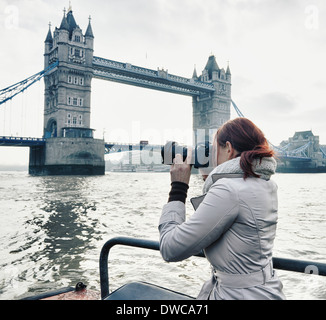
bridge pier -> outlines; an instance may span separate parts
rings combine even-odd
[[[45,161],[45,146],[43,145],[41,146],[32,146],[30,147],[29,164],[29,174],[31,175],[35,175],[44,167]]]
[[[45,146],[34,147],[30,147],[30,151],[29,174],[34,175],[105,175],[104,148],[105,150],[104,140],[79,138],[51,138],[46,141]]]

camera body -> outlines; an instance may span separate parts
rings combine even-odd
[[[193,164],[195,168],[207,168],[211,166],[212,152],[212,145],[207,141],[202,143],[198,143],[192,150],[192,157],[191,164]],[[180,145],[173,141],[169,141],[161,148],[162,163],[168,165],[172,165],[176,154],[181,154],[183,157],[183,161],[185,161],[187,157],[189,148],[185,146]]]

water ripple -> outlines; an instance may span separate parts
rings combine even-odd
[[[74,286],[78,281],[85,281],[91,289],[99,289],[98,261],[100,250],[105,241],[114,236],[126,236],[158,240],[157,226],[162,206],[166,202],[170,186],[169,173],[154,174],[150,173],[109,173],[102,177],[31,177],[24,173],[0,173],[0,217],[2,222],[0,226],[0,249],[2,254],[0,274],[0,299],[14,299],[70,285]],[[274,177],[279,186],[279,218],[274,250],[275,256],[294,258],[305,260],[326,261],[325,237],[326,223],[325,175],[293,175],[279,174]],[[110,255],[109,270],[112,290],[130,280],[150,281],[160,285],[164,284],[173,290],[183,289],[185,294],[195,295],[199,292],[202,283],[210,277],[210,267],[205,259],[193,258],[174,264],[165,263],[157,252],[149,252],[139,249],[115,247]],[[284,287],[284,291],[289,299],[325,299],[325,278],[279,271]],[[188,198],[201,194],[202,182],[200,177],[193,175]],[[187,201],[187,216],[193,212],[191,204]]]

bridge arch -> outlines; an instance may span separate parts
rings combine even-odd
[[[57,120],[54,118],[50,118],[48,121],[46,126],[45,129],[44,137],[47,138],[54,138],[58,136],[57,131]]]

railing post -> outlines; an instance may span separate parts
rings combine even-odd
[[[108,260],[110,249],[115,245],[125,245],[130,246],[150,249],[158,251],[159,249],[159,243],[156,241],[147,240],[130,238],[124,237],[116,237],[106,242],[102,248],[100,255],[100,262],[99,260],[100,268],[100,276],[101,296],[102,300],[109,295],[109,281],[108,264]]]
[[[106,298],[109,294],[109,284],[108,261],[109,253],[111,248],[116,245],[123,245],[142,248],[150,249],[154,250],[159,251],[159,242],[155,241],[133,238],[121,237],[117,237],[111,239],[105,243],[101,250],[99,263],[100,265],[100,275],[101,297],[102,299]],[[307,261],[273,257],[273,267],[280,270],[291,271],[309,274],[312,273],[321,276],[326,276],[326,263],[320,263],[312,261]],[[201,257],[206,257],[202,252],[194,256]]]

